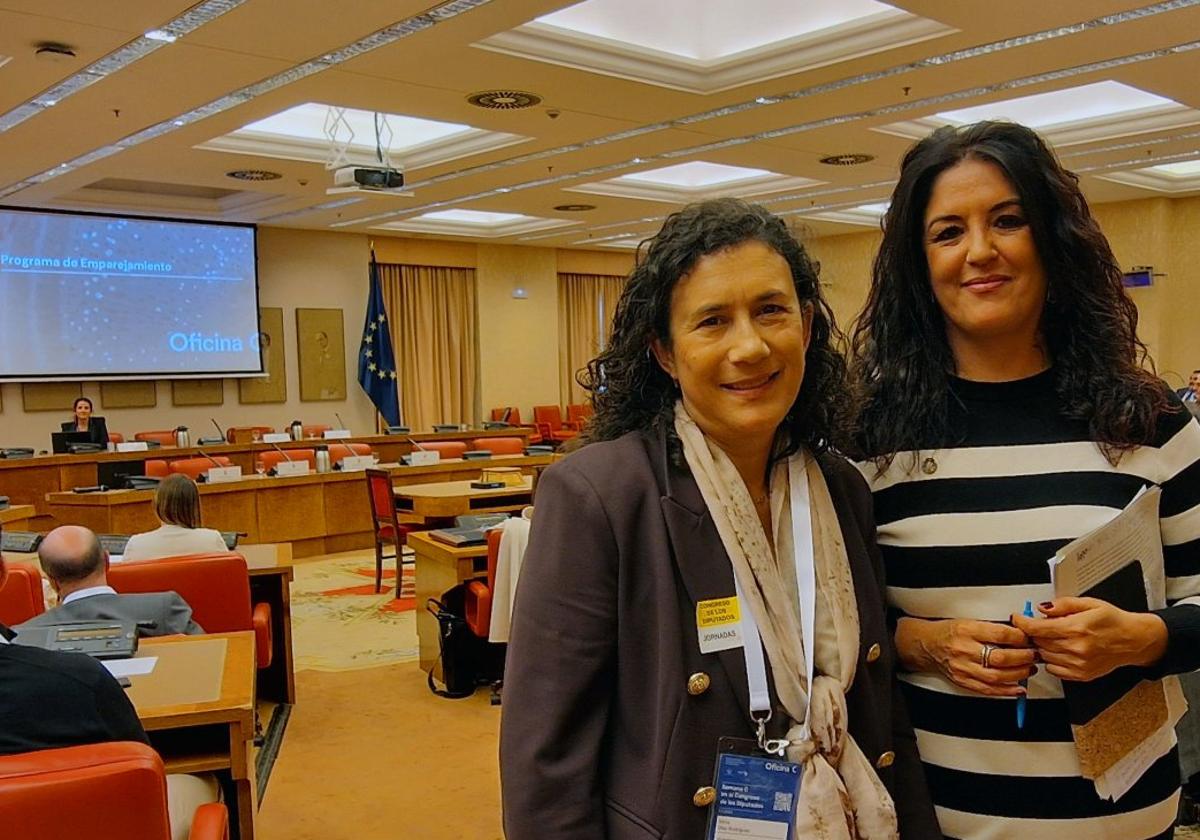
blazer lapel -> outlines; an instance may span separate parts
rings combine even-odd
[[[658,444],[658,462],[662,486],[665,492],[661,499],[661,507],[671,544],[673,559],[693,607],[691,632],[697,632],[694,623],[695,605],[700,601],[734,596],[735,587],[732,567],[699,489],[689,470],[671,465],[665,435],[660,432]],[[718,658],[742,709],[749,710],[749,693],[743,648],[737,647],[704,656]]]

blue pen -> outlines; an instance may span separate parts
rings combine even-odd
[[[1027,699],[1025,695],[1021,695],[1017,697],[1016,713],[1016,720],[1018,729],[1023,729],[1025,723]],[[1027,600],[1024,607],[1023,616],[1033,618],[1032,602]],[[1027,688],[1028,680],[1021,680],[1020,685]]]

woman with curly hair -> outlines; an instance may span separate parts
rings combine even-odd
[[[1170,749],[1116,802],[1099,799],[1092,781],[1082,778],[1061,682],[1088,682],[1121,667],[1137,668],[1150,681],[1200,666],[1200,429],[1166,386],[1142,366],[1148,354],[1136,334],[1137,310],[1123,288],[1121,271],[1076,182],[1033,131],[1012,123],[986,122],[936,131],[907,152],[887,215],[868,300],[854,333],[855,368],[863,399],[857,432],[863,469],[872,485],[903,686],[943,832],[954,838],[1146,838],[1171,836],[1179,787],[1178,758]],[[1054,597],[1047,561],[1059,547],[1114,517],[1144,485],[1161,486],[1161,530],[1168,608],[1136,614],[1092,598]],[[1028,694],[1024,725],[1018,726],[1013,698]],[[1038,605],[1036,619],[1020,615],[1026,600]]]
[[[715,801],[762,795],[754,786],[720,796],[713,783],[721,737],[748,739],[772,754],[764,772],[790,772],[800,786],[764,801],[798,838],[939,837],[906,714],[896,698],[868,489],[852,465],[828,451],[845,398],[845,363],[833,346],[837,328],[821,296],[815,267],[781,221],[761,208],[728,199],[695,204],[669,217],[632,272],[616,311],[611,343],[581,378],[596,406],[584,446],[543,474],[515,606],[506,673],[500,756],[506,833],[510,840],[699,838],[719,815]]]

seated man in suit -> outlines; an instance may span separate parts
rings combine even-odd
[[[41,542],[38,553],[42,568],[58,595],[58,606],[16,627],[18,635],[24,629],[74,621],[99,620],[119,620],[136,622],[142,624],[142,635],[201,634],[204,630],[193,620],[191,607],[175,592],[135,594],[119,594],[107,585],[108,553],[103,550],[95,534],[82,526],[67,525],[54,529]]]
[[[1186,386],[1175,391],[1184,403],[1196,403],[1200,397],[1200,369],[1192,371]]]
[[[150,743],[133,706],[118,682],[98,661],[84,654],[55,652],[11,643],[15,633],[0,623],[0,754],[11,754],[69,746],[116,741]],[[184,840],[189,833],[192,816],[200,804],[216,800],[218,791],[213,776],[167,775],[168,803],[173,840]],[[4,557],[0,553],[0,587],[6,575]]]

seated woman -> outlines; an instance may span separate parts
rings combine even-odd
[[[72,420],[61,423],[61,432],[86,432],[89,436],[89,442],[107,446],[109,440],[105,418],[93,415],[93,404],[90,398],[80,396],[75,401],[73,407],[74,416]]]
[[[199,493],[192,480],[179,474],[166,477],[160,484],[155,495],[155,512],[162,524],[157,530],[132,536],[123,553],[123,560],[142,560],[212,552],[224,552],[228,549],[220,533],[216,530],[200,527],[201,519]]]
[[[855,468],[830,450],[846,400],[844,362],[835,349],[838,334],[811,261],[780,219],[753,205],[724,199],[693,205],[669,217],[634,268],[616,309],[611,341],[583,378],[596,406],[581,448],[544,472],[517,594],[507,661],[500,746],[505,832],[509,840],[632,840],[636,838],[703,838],[713,810],[728,803],[713,784],[719,738],[742,738],[776,755],[763,769],[803,777],[798,790],[773,799],[796,839],[837,840],[940,838],[908,719],[894,682],[869,491]]]

